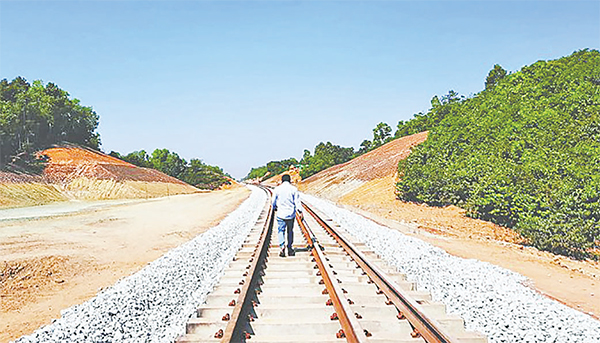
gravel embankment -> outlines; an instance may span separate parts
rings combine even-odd
[[[51,324],[39,329],[31,335],[19,338],[16,342],[20,343],[29,342],[172,342],[178,335],[183,333],[187,319],[204,300],[222,275],[226,266],[233,258],[258,218],[266,200],[265,192],[252,186],[252,193],[248,199],[218,225],[188,242],[170,251],[138,272],[117,282],[114,286],[101,292],[94,298],[80,305],[74,306],[61,312],[62,316]]]
[[[419,289],[431,292],[433,299],[446,304],[448,311],[464,318],[467,329],[478,331],[487,335],[490,342],[561,342],[600,342],[600,322],[587,315],[541,295],[523,284],[528,279],[515,272],[473,259],[465,259],[449,255],[444,251],[418,239],[407,236],[397,231],[379,225],[350,211],[342,209],[328,202],[302,193],[303,199],[313,204],[328,215],[352,235],[366,244],[389,263],[418,283]]]

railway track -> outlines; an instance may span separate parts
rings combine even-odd
[[[487,342],[486,336],[466,331],[461,318],[446,313],[444,304],[432,302],[430,293],[417,291],[415,284],[389,266],[363,244],[340,232],[338,225],[314,208],[304,203],[306,217],[294,226],[294,240],[295,256],[280,258],[270,201],[265,206],[260,217],[240,250],[225,272],[218,285],[208,297],[204,305],[197,310],[197,316],[190,318],[186,326],[186,333],[178,338],[176,342],[353,342],[449,342],[472,343]]]

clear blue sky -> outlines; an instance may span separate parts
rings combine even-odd
[[[555,59],[583,48],[600,49],[600,1],[192,1],[0,1],[0,78],[13,79],[17,76],[53,82],[99,114],[102,149],[107,152],[114,150],[124,153],[142,149],[168,148],[186,159],[199,158],[210,164],[217,164],[238,179],[245,176],[251,167],[290,157],[301,158],[304,149],[312,149],[321,141],[358,148],[363,139],[372,139],[372,129],[382,120],[394,128],[397,123],[429,108],[431,96],[445,94],[451,89],[467,96],[482,90],[487,73],[497,62],[510,72],[541,59]]]

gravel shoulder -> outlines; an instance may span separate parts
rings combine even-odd
[[[454,313],[463,317],[467,330],[475,330],[487,335],[490,343],[501,342],[533,342],[537,343],[554,342],[600,342],[600,321],[540,294],[529,287],[527,278],[508,269],[472,258],[466,259],[455,256],[422,240],[378,224],[358,214],[341,208],[331,203],[305,194],[304,199],[324,212],[350,234],[367,245],[382,258],[406,275],[409,279],[417,282],[418,289],[431,292],[433,300],[443,302],[450,313]],[[408,226],[405,231],[412,230]]]
[[[466,217],[463,210],[454,206],[438,207],[403,202],[395,199],[394,190],[396,176],[391,174],[368,182],[352,180],[356,185],[349,181],[341,182],[336,179],[328,180],[329,184],[324,186],[317,184],[322,181],[318,179],[310,183],[300,185],[301,191],[327,199],[345,208],[405,234],[415,237],[442,249],[455,256],[488,262],[521,274],[528,278],[528,283],[531,288],[538,292],[600,320],[600,263],[596,261],[578,261],[518,244],[519,236],[516,232],[489,222]]]
[[[465,217],[463,211],[455,207],[440,208],[403,202],[393,199],[389,191],[387,197],[374,195],[375,191],[371,190],[363,195],[352,199],[348,197],[341,200],[339,204],[376,222],[438,247],[455,256],[470,259],[475,259],[493,264],[521,274],[528,278],[528,285],[536,291],[593,317],[600,320],[600,264],[596,261],[579,261],[515,243],[513,237],[508,229],[480,220]]]
[[[168,197],[143,201],[104,203],[95,203],[86,205],[62,203],[55,210],[39,207],[19,210],[20,215],[0,222],[0,342],[6,342],[29,333],[59,317],[61,310],[88,300],[96,295],[99,290],[109,287],[122,278],[136,272],[171,249],[180,245],[219,223],[225,216],[237,208],[251,194],[247,188],[239,186],[231,189],[212,192]]]

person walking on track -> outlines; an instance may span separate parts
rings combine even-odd
[[[302,220],[302,213],[299,193],[296,187],[291,184],[291,176],[286,174],[282,176],[282,183],[276,187],[273,193],[273,200],[272,204],[273,208],[276,212],[277,225],[278,231],[278,238],[280,249],[279,257],[285,257],[285,248],[286,228],[287,230],[287,248],[289,256],[294,256],[295,253],[292,247],[293,241],[293,228],[296,212]]]

